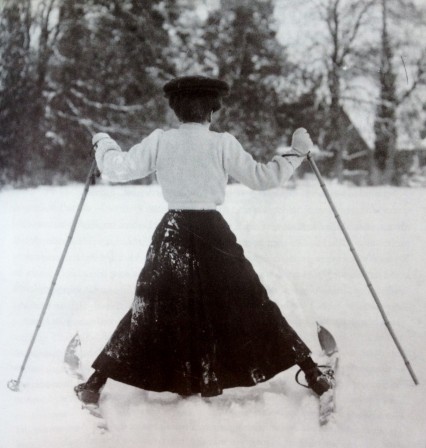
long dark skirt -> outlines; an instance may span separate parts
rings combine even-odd
[[[185,211],[173,210],[166,213],[154,233],[144,266],[138,279],[132,307],[124,317],[101,353],[92,365],[105,376],[124,383],[152,391],[169,391],[184,395],[200,393],[204,396],[220,395],[223,389],[239,386],[252,386],[268,379],[310,356],[310,351],[282,315],[276,304],[269,299],[266,291],[225,220],[218,211]]]

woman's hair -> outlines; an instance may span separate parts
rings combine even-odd
[[[202,123],[206,121],[209,121],[211,112],[217,112],[222,106],[222,100],[221,95],[215,92],[176,92],[169,95],[169,104],[176,115],[181,122],[195,122]]]

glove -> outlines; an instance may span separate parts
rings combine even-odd
[[[98,147],[98,142],[105,139],[111,139],[111,138],[107,133],[99,132],[101,133],[96,133],[92,138],[92,146],[95,151]]]
[[[311,151],[313,147],[313,143],[306,129],[302,128],[298,128],[293,134],[291,148],[300,156],[305,156]]]
[[[104,165],[103,161],[105,154],[109,151],[121,151],[121,149],[117,143],[106,133],[96,133],[92,138],[92,148],[95,152],[95,156],[98,167],[101,172],[104,170]]]

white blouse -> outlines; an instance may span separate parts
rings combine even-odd
[[[97,144],[96,159],[99,169],[105,178],[112,182],[124,182],[141,178],[155,172],[164,197],[168,204],[169,209],[213,209],[224,202],[228,174],[240,182],[255,190],[263,190],[277,187],[285,183],[304,159],[292,151],[282,156],[275,156],[270,162],[265,164],[256,162],[249,153],[244,150],[238,140],[230,134],[210,131],[208,125],[196,123],[184,123],[179,128],[166,131],[157,129],[127,152],[123,152],[117,143],[109,137],[101,139]]]

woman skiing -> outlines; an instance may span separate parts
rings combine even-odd
[[[169,391],[185,396],[199,393],[204,397],[220,395],[225,388],[256,385],[297,364],[304,372],[308,384],[319,396],[333,385],[332,377],[321,371],[311,358],[309,349],[283,317],[277,305],[269,299],[266,291],[225,220],[215,208],[223,203],[228,175],[253,189],[262,190],[277,187],[289,179],[311,149],[312,142],[306,130],[298,128],[293,135],[292,150],[283,156],[277,156],[267,164],[256,163],[231,134],[209,131],[211,115],[221,108],[223,97],[229,93],[228,85],[220,80],[198,76],[175,78],[164,86],[165,96],[181,123],[179,128],[166,131],[157,129],[127,152],[122,152],[117,143],[105,133],[98,133],[93,138],[97,164],[101,172],[111,181],[123,182],[144,177],[155,172],[169,209],[155,230],[143,268],[138,279],[132,307],[123,318],[92,366],[96,370],[89,379],[75,388],[78,398],[86,403],[98,403],[101,390],[108,378],[151,391]]]

